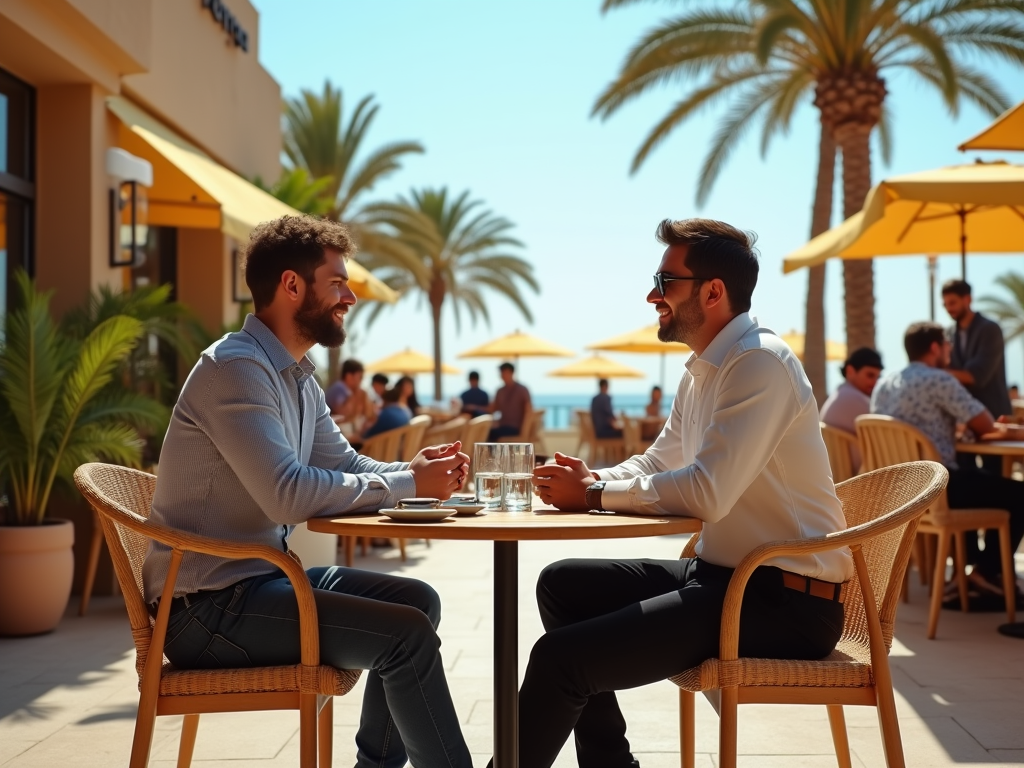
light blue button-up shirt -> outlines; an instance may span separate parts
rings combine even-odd
[[[322,389],[311,377],[315,369],[307,357],[298,363],[271,330],[253,315],[248,315],[241,331],[227,335],[205,350],[186,381],[173,413],[162,450],[152,513],[153,521],[183,531],[246,544],[262,544],[285,550],[292,527],[313,517],[368,511],[393,505],[398,499],[415,496],[415,483],[406,463],[383,464],[356,453],[331,418]],[[185,553],[175,588],[176,595],[223,588],[249,577],[272,572],[275,567],[261,560],[229,560],[198,553]],[[143,570],[147,603],[161,595],[170,559],[170,548],[151,542]]]

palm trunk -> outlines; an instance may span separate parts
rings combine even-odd
[[[434,358],[434,400],[439,403],[442,399],[442,352],[441,329],[441,316],[443,304],[446,293],[446,285],[442,277],[436,275],[431,284],[429,295],[432,314],[433,328]]]
[[[873,259],[843,260],[847,335],[847,348],[851,351],[861,347],[875,348],[875,333]],[[842,151],[843,171],[844,217],[848,218],[861,210],[871,185],[870,126],[859,122],[849,122],[838,127],[835,132],[835,139]]]
[[[826,373],[825,318],[824,298],[825,288],[825,264],[809,269],[805,323],[805,343],[803,364],[819,408],[827,397]],[[836,155],[835,141],[826,127],[822,124],[819,145],[819,160],[812,214],[811,233],[812,238],[826,231],[830,227],[832,209]]]

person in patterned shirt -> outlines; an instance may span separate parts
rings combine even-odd
[[[985,472],[960,467],[956,460],[956,425],[963,422],[976,436],[990,433],[1000,426],[981,402],[976,399],[949,373],[942,369],[948,366],[951,346],[941,326],[930,321],[912,324],[905,333],[904,344],[910,362],[907,367],[885,377],[877,385],[871,398],[871,412],[893,417],[917,427],[930,439],[949,472],[948,501],[951,509],[988,507],[1010,511],[1011,547],[1014,552],[1024,537],[1024,485],[1014,480]],[[971,578],[979,588],[1001,595],[1001,568],[997,531],[986,531],[985,549],[980,551],[975,537],[967,537],[968,561],[974,568]]]

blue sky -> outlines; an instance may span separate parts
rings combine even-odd
[[[371,146],[408,138],[425,144],[426,154],[409,158],[401,171],[378,186],[373,195],[386,200],[415,187],[447,185],[454,194],[468,189],[492,211],[513,221],[543,291],[529,300],[535,316],[532,327],[500,296],[491,301],[492,325],[455,330],[453,317],[446,317],[443,339],[445,360],[463,369],[480,368],[486,389],[497,384],[496,360],[456,360],[457,353],[519,327],[583,353],[586,344],[654,322],[654,310],[644,302],[662,250],[652,235],[662,217],[712,216],[758,233],[762,272],[753,299],[753,314],[779,333],[803,328],[807,274],[781,275],[782,257],[807,241],[816,157],[817,119],[810,103],[798,111],[791,134],[777,141],[762,161],[757,131],[735,152],[705,207],[695,207],[696,174],[722,110],[709,110],[676,131],[633,177],[628,174],[632,156],[649,129],[681,95],[681,87],[656,89],[605,122],[589,117],[595,98],[615,74],[628,48],[645,31],[674,10],[673,4],[651,2],[601,15],[600,0],[468,0],[344,2],[333,0],[252,0],[260,13],[260,60],[290,97],[303,88],[321,89],[326,78],[341,87],[350,106],[369,93],[382,105],[368,140]],[[876,154],[873,179],[974,160],[975,153],[960,154],[955,146],[988,124],[989,118],[968,104],[953,120],[935,93],[907,76],[890,77],[887,84],[896,124],[894,162],[886,169]],[[888,369],[903,366],[902,333],[908,323],[929,317],[926,263],[924,256],[875,260],[878,342]],[[431,353],[431,331],[427,309],[408,299],[368,328],[356,325],[347,351],[368,362],[408,346]],[[537,393],[589,392],[593,382],[545,376],[562,361],[523,359],[520,377]],[[970,256],[967,274],[977,296],[992,292],[995,276],[1024,266],[1018,256]],[[840,264],[828,268],[826,305],[828,338],[844,340]],[[649,373],[650,379],[614,381],[613,392],[644,392],[659,375],[655,356],[616,355],[619,360]],[[1024,74],[998,61],[983,63],[1014,101],[1024,98]],[[1024,380],[1024,356],[1017,342],[1008,349],[1007,372],[1010,380]],[[959,257],[939,259],[939,280],[959,276]],[[667,377],[673,387],[682,371],[683,356],[669,357]],[[463,377],[445,377],[446,395],[462,390]],[[426,376],[418,388],[429,392]]]

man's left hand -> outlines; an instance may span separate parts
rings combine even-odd
[[[580,459],[556,452],[555,457],[556,464],[538,467],[534,470],[533,483],[542,501],[564,511],[584,511],[588,508],[585,497],[586,488],[596,480],[584,462]]]

